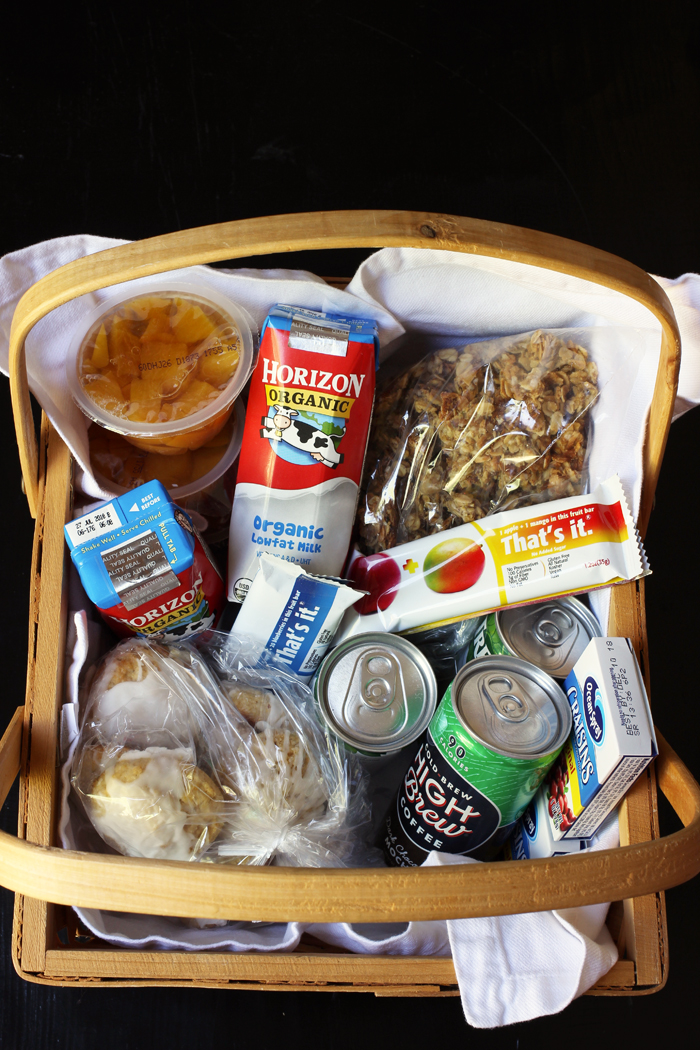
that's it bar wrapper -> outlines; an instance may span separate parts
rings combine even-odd
[[[432,627],[503,608],[594,589],[640,578],[651,571],[618,476],[612,477],[589,494],[499,513],[366,557],[355,551],[347,574],[357,588],[369,594],[345,615],[337,640],[368,631],[408,632]]]
[[[330,645],[345,610],[362,596],[338,579],[313,575],[294,565],[263,552],[258,564],[258,569],[242,608],[230,632],[231,636],[244,638],[248,647],[247,658],[252,664],[260,660],[264,652],[272,655],[288,666],[291,672],[301,678],[307,678],[313,674]]]

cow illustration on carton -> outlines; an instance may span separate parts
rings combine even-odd
[[[300,451],[305,452],[318,462],[335,469],[343,460],[343,454],[338,452],[331,437],[318,428],[307,422],[296,418],[299,414],[296,410],[281,406],[277,406],[273,417],[269,415],[262,417],[260,436],[273,441],[281,441]]]

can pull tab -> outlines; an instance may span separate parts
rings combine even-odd
[[[549,616],[545,614],[536,624],[534,630],[535,635],[539,642],[546,646],[555,647],[559,646],[570,633],[575,625],[569,615],[562,610],[554,610]]]
[[[515,693],[512,680],[507,675],[491,675],[484,684],[487,699],[499,718],[508,723],[525,721],[529,714],[530,706],[527,699],[519,696]]]
[[[382,710],[391,706],[395,699],[399,682],[399,670],[393,657],[384,651],[378,650],[368,650],[361,656],[359,670],[360,686],[359,693],[363,703],[374,710]]]

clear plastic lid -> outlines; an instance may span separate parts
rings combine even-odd
[[[194,280],[169,280],[166,276],[132,283],[127,297],[122,289],[100,304],[75,333],[67,359],[67,375],[70,392],[83,412],[100,425],[128,437],[162,437],[197,429],[231,405],[248,380],[254,361],[253,325],[245,311],[215,289]]]

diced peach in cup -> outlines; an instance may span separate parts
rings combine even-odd
[[[199,378],[219,388],[225,385],[230,379],[238,365],[240,355],[237,349],[213,346],[206,349],[200,359],[199,366]]]
[[[110,375],[91,375],[85,379],[85,391],[94,402],[105,411],[115,415],[123,416],[127,406],[127,402],[116,379]]]
[[[171,457],[182,457],[215,439],[231,416],[231,404],[218,411],[213,406],[239,366],[239,341],[231,322],[224,315],[184,296],[143,295],[114,309],[103,324],[97,326],[80,359],[80,379],[85,392],[106,413],[133,424],[149,436],[123,435],[130,447]],[[232,431],[230,426],[216,441],[216,452],[206,452],[200,465],[207,473],[226,449]],[[129,465],[119,484],[127,486],[140,474],[138,455],[126,452],[122,460]],[[215,416],[202,425],[188,427],[188,418],[201,410],[216,411]],[[164,423],[185,427],[184,432],[161,435],[157,432]],[[185,465],[178,466],[179,477],[184,477]]]
[[[126,315],[138,320],[146,320],[151,310],[156,309],[161,309],[168,310],[171,305],[171,300],[158,296],[146,296],[133,300],[120,308]]]
[[[136,378],[132,380],[129,389],[130,413],[140,413],[143,409],[147,415],[137,417],[139,421],[147,421],[149,411],[155,413],[150,421],[155,421],[161,408],[160,381],[158,375],[151,373],[142,378]]]
[[[148,314],[148,322],[146,328],[141,336],[142,343],[158,342],[173,343],[180,340],[176,336],[171,330],[171,319],[167,312],[162,308],[152,308]]]
[[[138,423],[147,423],[151,424],[161,422],[160,417],[160,400],[148,402],[143,402],[139,404],[132,402],[126,415],[131,422]]]
[[[92,354],[91,368],[95,370],[102,370],[108,367],[110,361],[109,356],[109,349],[106,329],[104,324],[102,324],[96,338]]]
[[[219,396],[219,391],[210,384],[194,378],[185,391],[172,402],[172,419],[184,418],[205,407],[207,403]]]
[[[151,438],[145,438],[129,436],[128,440],[135,445],[148,451],[154,451],[166,455],[180,455],[185,451],[198,449],[212,440],[225,425],[234,407],[230,405],[211,418],[206,423],[179,434],[167,435]],[[163,408],[170,407],[164,404]]]
[[[136,354],[140,351],[140,341],[131,331],[131,322],[124,320],[118,320],[113,323],[108,336],[109,354],[110,361],[118,376],[137,376],[139,371]]]
[[[191,305],[175,322],[173,329],[176,340],[188,343],[198,343],[210,337],[214,331],[216,326],[198,305]]]

